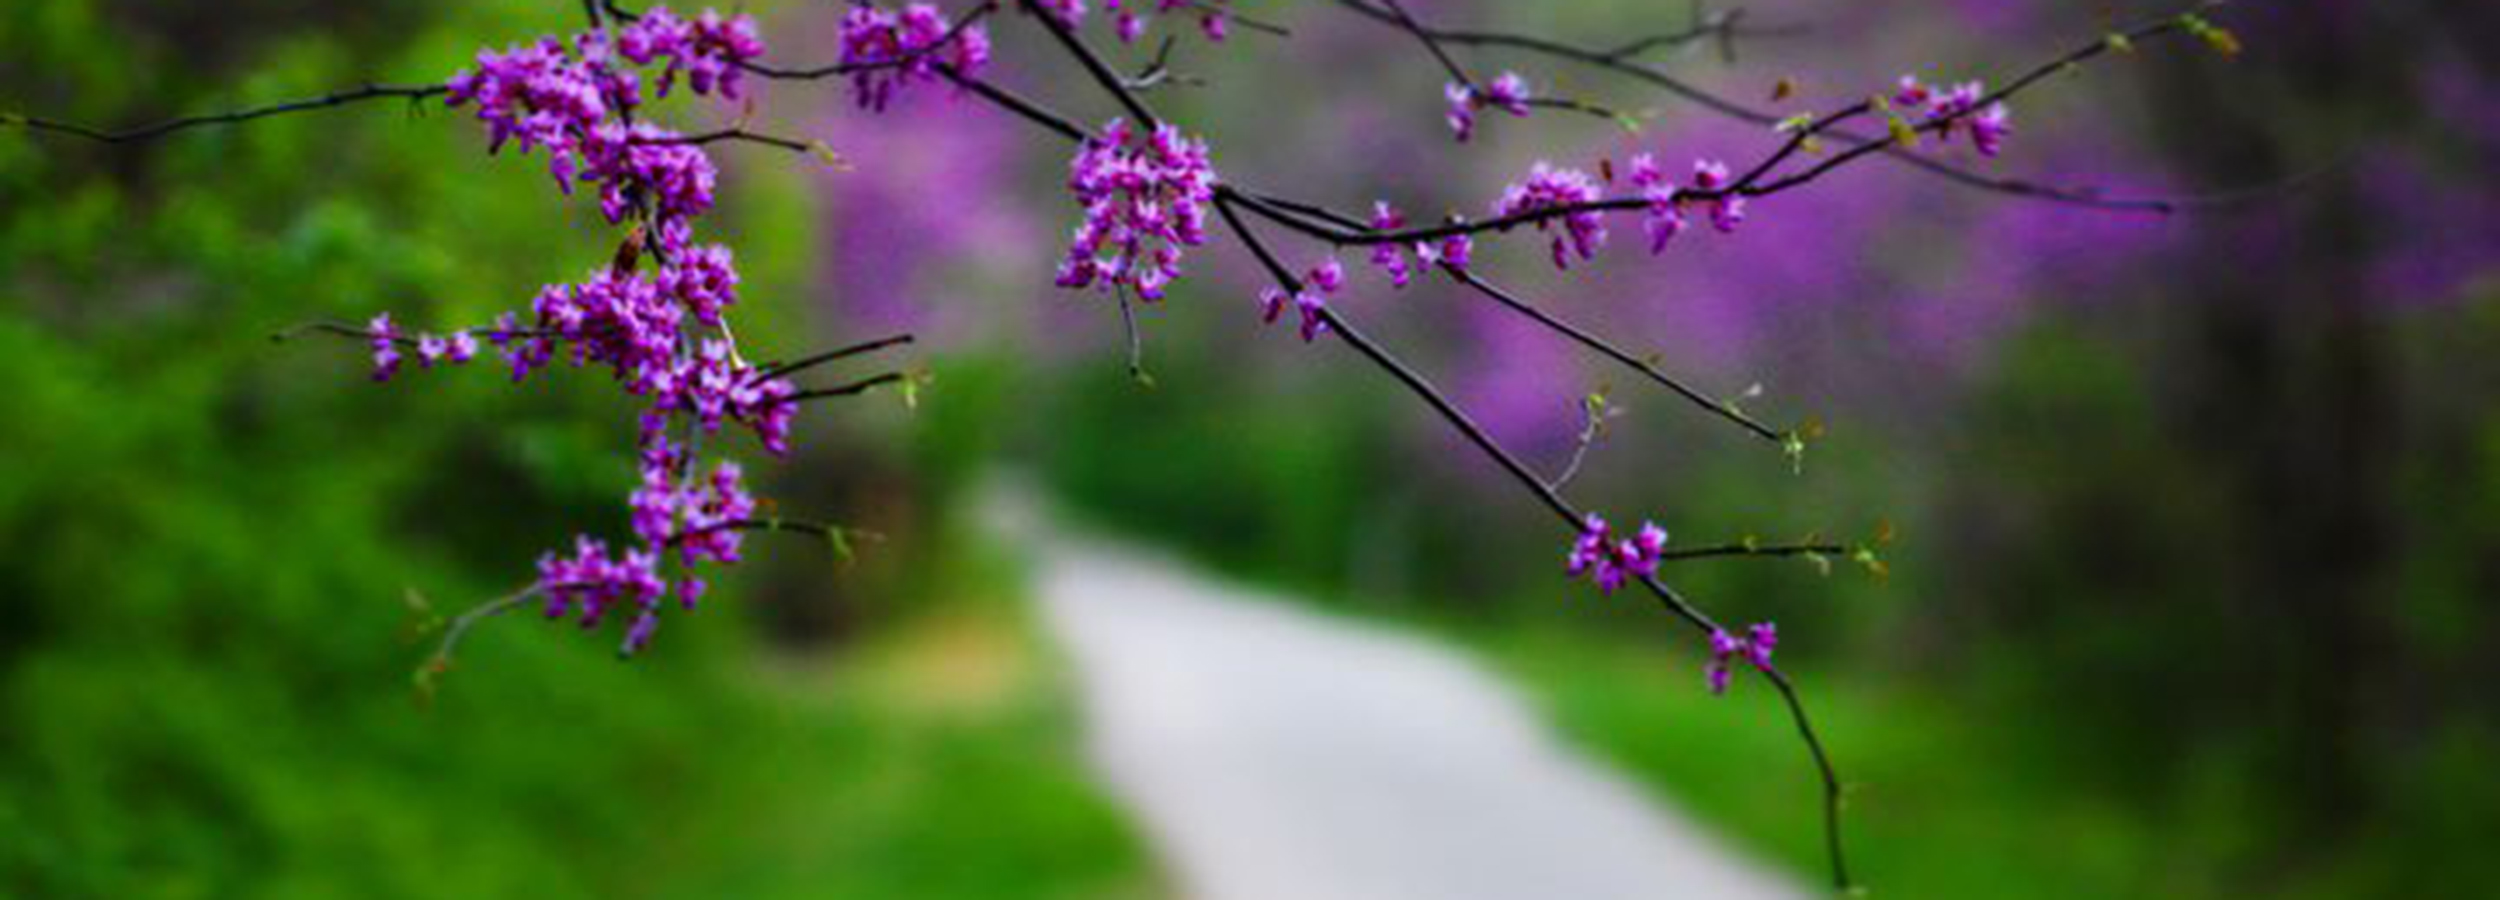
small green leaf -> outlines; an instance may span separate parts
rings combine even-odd
[[[1915,148],[1919,142],[1917,130],[1905,119],[1899,116],[1891,116],[1888,120],[1888,128],[1894,142],[1904,148]]]
[[[822,140],[812,140],[808,146],[809,153],[836,171],[850,172],[853,168],[847,159]]]
[[[2122,54],[2132,54],[2135,48],[2132,39],[2122,33],[2113,32],[2107,35],[2103,41],[2110,51]]]

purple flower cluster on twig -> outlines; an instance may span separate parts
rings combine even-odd
[[[1752,624],[1742,638],[1722,629],[1713,629],[1709,639],[1712,660],[1706,667],[1706,680],[1713,694],[1723,694],[1732,679],[1732,663],[1740,659],[1760,671],[1767,674],[1775,672],[1771,660],[1778,641],[1775,623]]]
[[[1486,108],[1498,108],[1522,119],[1530,114],[1530,91],[1524,79],[1514,72],[1505,72],[1481,87],[1461,82],[1449,82],[1443,90],[1448,106],[1445,118],[1459,143],[1471,140],[1476,128],[1476,112]]]
[[[1582,528],[1566,559],[1566,570],[1573,577],[1587,576],[1602,592],[1610,594],[1631,580],[1655,576],[1668,539],[1667,531],[1648,521],[1631,537],[1619,537],[1604,519],[1593,512],[1584,517]]]
[[[1115,119],[1083,143],[1071,163],[1069,186],[1083,213],[1055,282],[1066,288],[1130,289],[1147,301],[1159,300],[1181,272],[1183,249],[1206,242],[1207,206],[1213,199],[1216,180],[1205,142],[1184,136],[1178,128],[1165,123],[1140,139],[1126,120]]]
[[[968,21],[958,31],[932,3],[911,3],[898,12],[863,4],[851,7],[842,19],[840,29],[840,65],[850,70],[854,97],[861,108],[883,112],[899,89],[914,82],[942,81],[941,64],[963,78],[975,76],[988,64],[992,47],[985,27]]]

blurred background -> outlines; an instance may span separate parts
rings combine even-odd
[[[930,88],[873,117],[832,83],[764,87],[755,121],[838,149],[850,171],[727,146],[719,227],[746,275],[741,336],[780,356],[909,329],[923,390],[810,408],[790,463],[751,465],[781,509],[875,532],[848,558],[765,534],[715,598],[626,665],[608,640],[516,616],[478,630],[429,701],[411,687],[430,621],[511,589],[572,532],[623,534],[631,408],[593,378],[508,383],[487,369],[370,383],[358,347],[267,336],[293,323],[392,312],[424,327],[477,323],[606,258],[615,238],[586,204],[553,196],[538,161],[488,156],[465,114],[387,102],[120,147],[0,133],[0,496],[0,893],[21,896],[1167,896],[1173,889],[1139,830],[1088,773],[1067,662],[1035,621],[1020,547],[976,528],[973,497],[991,472],[1021,470],[1076,521],[1349,617],[1396,622],[1490,662],[1569,738],[1762,857],[1811,877],[1821,865],[1815,785],[1772,695],[1702,690],[1702,648],[1651,606],[1561,579],[1562,538],[1518,489],[1352,353],[1258,326],[1251,261],[1211,245],[1170,300],[1139,315],[1151,388],[1129,377],[1117,308],[1047,284],[1069,226],[1064,146]],[[2182,40],[2151,44],[2022,97],[2004,159],[1936,149],[1954,164],[2129,196],[2235,194],[2240,202],[2176,216],[2098,211],[1980,193],[1881,159],[1759,203],[1736,236],[1691,234],[1651,259],[1627,219],[1599,263],[1558,277],[1533,239],[1485,249],[1481,269],[1777,424],[1819,423],[1805,466],[1441,282],[1393,293],[1361,264],[1339,306],[1418,363],[1541,471],[1564,466],[1592,390],[1620,409],[1571,492],[1619,520],[1658,519],[1682,542],[1890,535],[1887,576],[1787,559],[1688,564],[1671,578],[1725,621],[1770,620],[1845,773],[1860,874],[1882,894],[1925,897],[2473,895],[2472,856],[2500,825],[2500,156],[2500,19],[2488,4],[2342,2],[2235,7],[2217,15],[2248,47],[2233,61]],[[1323,2],[1238,4],[1295,32],[1179,43],[1159,110],[1208,136],[1226,176],[1348,209],[1477,210],[1536,160],[1754,158],[1776,138],[1651,87],[1535,55],[1468,50],[1461,62],[1634,115],[1640,129],[1560,111],[1488,116],[1471,144],[1448,141],[1437,66],[1404,35]],[[580,25],[573,3],[31,0],[0,8],[0,109],[108,125],[448,75],[480,48]],[[1941,82],[2025,68],[2161,5],[1759,1],[1745,20],[1804,32],[1654,53],[1648,61],[1709,91],[1783,114],[1848,102],[1908,71]],[[1690,24],[1685,2],[1407,2],[1422,17],[1605,45]],[[1025,23],[1001,17],[998,78],[1089,122],[1114,113]],[[835,4],[754,3],[777,60],[830,58]],[[1288,263],[1317,262],[1327,248],[1283,241]]]

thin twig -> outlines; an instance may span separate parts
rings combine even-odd
[[[2101,209],[2165,213],[2236,205],[2289,188],[2292,184],[2272,184],[2209,194],[2155,198],[2108,197],[2095,188],[2057,187],[2025,180],[1979,174],[1890,144],[1889,138],[1835,129],[1823,135],[1837,141],[1859,146],[1872,145],[1891,158],[1969,188],[2047,202]],[[1450,44],[1504,48],[1530,52],[1611,71],[1646,83],[1721,115],[1769,128],[1786,118],[1701,89],[1655,68],[1612,53],[1541,37],[1501,32],[1423,26],[1435,39]],[[1340,6],[1388,26],[1401,26],[1393,14],[1367,0],[1338,0]],[[2191,8],[2201,11],[2219,4],[2208,2]]]
[[[33,131],[64,134],[105,143],[121,143],[145,140],[197,127],[236,124],[272,116],[332,108],[378,99],[403,98],[416,101],[447,93],[448,85],[368,85],[307,99],[290,101],[226,112],[188,116],[120,131],[108,131],[68,122],[38,117],[0,114],[0,126],[19,125]]]
[[[876,387],[903,381],[907,376],[900,372],[888,372],[835,387],[804,391],[789,397],[790,402],[803,402],[811,400],[838,397],[856,396]]]
[[[1445,52],[1440,43],[1433,35],[1425,31],[1397,0],[1381,0],[1406,31],[1424,45],[1429,52],[1450,75],[1455,82],[1473,91],[1477,83],[1461,66]]]
[[[752,377],[758,381],[784,377],[820,365],[901,345],[913,343],[917,338],[908,332],[893,335],[830,350],[791,361],[768,364],[760,368]]]

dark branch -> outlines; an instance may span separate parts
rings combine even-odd
[[[894,346],[913,343],[916,339],[912,334],[902,333],[827,351],[787,362],[770,364],[760,367],[752,377],[758,380],[766,380],[787,376],[820,365],[860,355],[871,353]]]
[[[1772,429],[1735,407],[1731,402],[1708,395],[1590,332],[1552,315],[1469,271],[1455,270],[1453,277],[1485,296],[1550,330],[1627,367],[1714,415],[1733,423],[1761,439],[1781,444],[1790,436]]]
[[[907,377],[901,372],[888,372],[835,387],[804,391],[790,397],[790,402],[802,402],[818,399],[854,396],[880,386],[904,381]]]
[[[1151,131],[1160,125],[1160,120],[1108,64],[1052,14],[1031,0],[1021,0],[1023,7],[1072,57],[1076,59],[1095,81],[1135,118],[1140,129]]]
[[[1975,173],[1891,144],[1889,138],[1834,129],[1823,136],[1854,146],[1870,146],[1898,161],[1969,188],[2036,200],[2103,209],[2164,213],[2242,203],[2255,192],[2272,192],[2267,188],[2174,198],[2112,198],[2093,188],[2057,187],[2015,178],[2003,178]],[[1777,125],[1784,118],[1702,89],[1613,51],[1593,49],[1547,38],[1493,31],[1424,27],[1424,31],[1443,43],[1519,50],[1604,69],[1651,85],[1721,115],[1766,127]],[[1395,27],[1400,25],[1392,13],[1365,0],[1338,0],[1339,4],[1367,18]],[[2209,2],[2192,8],[2202,10],[2218,4]]]
[[[334,108],[376,99],[401,98],[416,101],[447,93],[447,85],[400,86],[369,85],[312,98],[226,112],[188,116],[121,131],[108,131],[68,122],[37,117],[0,114],[0,126],[15,124],[37,132],[64,134],[105,143],[122,143],[146,140],[197,127],[237,124],[267,117]]]

